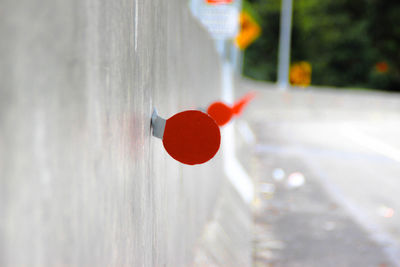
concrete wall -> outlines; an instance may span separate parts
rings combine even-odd
[[[203,257],[199,264],[207,262],[224,266],[245,266],[250,264],[249,242],[250,220],[249,212],[222,174],[221,152],[211,162],[195,167],[183,166],[169,157],[163,149],[161,141],[151,136],[150,127],[151,112],[155,106],[161,116],[168,117],[179,111],[203,106],[220,96],[220,78],[218,57],[207,34],[191,16],[185,0],[116,0],[112,1],[100,0],[2,0],[0,4],[0,156],[0,266],[193,266],[195,258]],[[215,241],[223,256],[207,251],[207,224],[225,225],[220,221],[235,227],[222,229],[229,245],[219,246],[222,241]],[[232,205],[225,202],[233,198]],[[220,219],[220,214],[228,214]]]

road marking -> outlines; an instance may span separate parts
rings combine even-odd
[[[369,235],[371,239],[381,246],[385,254],[392,262],[395,267],[400,267],[400,245],[390,234],[377,224],[373,222],[362,209],[347,197],[344,194],[333,182],[331,182],[327,174],[316,162],[312,157],[304,156],[302,159],[315,175],[326,192],[341,206],[346,209],[348,214],[361,226],[362,226]]]
[[[300,145],[285,145],[263,144],[256,144],[254,150],[256,154],[277,154],[287,156],[296,156],[301,157],[304,155],[318,157],[326,157],[334,159],[356,160],[361,159],[366,161],[379,162],[393,162],[393,160],[387,157],[380,154],[373,153],[369,154],[357,152],[353,152],[345,151],[337,149],[329,149],[314,147],[307,147]]]
[[[347,125],[340,131],[343,136],[360,145],[384,156],[400,163],[400,150],[396,149],[384,142],[379,139],[369,136],[361,132],[350,125]]]
[[[328,150],[316,148],[309,148],[301,146],[296,146],[256,145],[256,153],[279,153],[285,155],[294,155],[300,157],[315,175],[318,179],[325,190],[338,204],[346,209],[348,214],[368,233],[371,239],[381,246],[384,252],[396,267],[400,267],[400,244],[395,238],[380,225],[372,220],[362,208],[350,198],[346,196],[344,192],[335,184],[330,179],[328,174],[318,163],[315,159],[321,156],[333,156],[343,158],[363,157],[365,159],[376,160],[380,157],[391,161],[400,162],[400,150],[394,148],[380,139],[369,136],[352,126],[347,124],[339,128],[338,132],[340,135],[353,143],[372,151],[377,156],[367,155],[363,155],[360,153],[350,153],[338,150]]]

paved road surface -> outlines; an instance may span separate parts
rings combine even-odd
[[[369,93],[352,93],[316,91],[299,91],[284,93],[274,93],[270,90],[260,90],[258,99],[245,115],[257,141],[253,146],[251,170],[257,181],[259,196],[256,206],[255,262],[260,266],[324,266],[400,266],[400,144],[400,121],[397,117],[400,113],[399,96]],[[299,175],[289,176],[297,171]],[[310,99],[319,102],[314,104]]]

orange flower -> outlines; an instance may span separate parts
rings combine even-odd
[[[376,71],[380,73],[385,73],[387,72],[389,68],[388,64],[384,61],[383,61],[376,63],[375,66]]]
[[[311,76],[312,70],[311,66],[308,62],[302,61],[292,64],[292,65],[290,69],[290,83],[294,85],[302,86],[306,86],[310,85],[311,81]]]

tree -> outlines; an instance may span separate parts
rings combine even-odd
[[[383,1],[377,0],[327,0],[323,1],[313,0],[294,0],[291,60],[293,62],[305,61],[310,63],[313,71],[312,78],[312,85],[322,85],[354,87],[366,87],[390,90],[400,90],[400,76],[399,72],[400,56],[398,52],[400,45],[400,31],[398,27],[400,10],[400,2],[396,0]],[[244,68],[244,74],[252,78],[271,81],[275,81],[276,77],[277,53],[279,33],[280,0],[249,0],[248,2],[259,15],[264,35],[245,51]],[[388,68],[381,68],[387,64]]]

